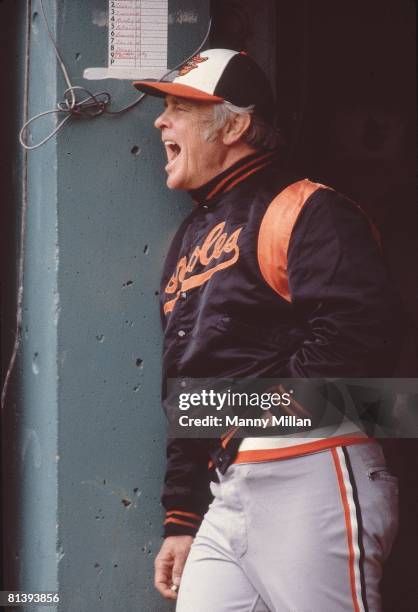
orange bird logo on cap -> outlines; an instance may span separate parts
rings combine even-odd
[[[180,69],[178,73],[178,76],[183,76],[187,74],[192,70],[199,67],[198,66],[199,64],[210,59],[207,57],[203,57],[199,55],[196,55],[193,57],[184,64]]]

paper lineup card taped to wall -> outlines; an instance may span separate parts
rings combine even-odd
[[[130,79],[151,78],[161,78],[167,71],[168,0],[109,0],[108,25],[108,67],[88,68],[84,71],[84,78],[93,80],[108,78]]]

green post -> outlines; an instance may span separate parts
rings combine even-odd
[[[18,209],[27,203],[22,341],[3,418],[12,437],[5,441],[3,463],[9,502],[3,529],[10,535],[5,543],[6,589],[59,591],[62,600],[57,609],[68,612],[171,610],[153,589],[153,558],[160,545],[162,514],[159,501],[164,465],[165,422],[160,403],[160,363],[161,339],[158,302],[159,278],[163,260],[173,233],[190,206],[186,196],[166,190],[164,178],[165,154],[152,125],[163,103],[149,98],[122,116],[69,120],[57,136],[40,148],[23,156],[19,172],[24,185],[24,197],[19,196]],[[83,69],[107,64],[107,3],[102,0],[43,0],[48,21],[74,86],[80,84],[95,92],[105,89],[112,94],[112,111],[125,106],[139,96],[129,81],[84,81]],[[21,23],[21,37],[28,27],[29,48],[24,61],[27,72],[26,87],[20,93],[25,97],[28,118],[56,106],[66,87],[46,29],[39,0],[28,1],[27,24]],[[193,52],[208,30],[209,1],[173,0],[169,2],[168,62],[171,67]],[[34,143],[57,125],[52,114],[31,129]]]

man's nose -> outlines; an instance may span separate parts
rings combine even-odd
[[[167,111],[166,109],[160,116],[158,116],[154,123],[154,127],[158,129],[161,129],[168,126],[168,122]]]

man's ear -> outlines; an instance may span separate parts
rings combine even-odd
[[[222,131],[222,140],[225,145],[231,145],[238,141],[248,129],[251,123],[251,115],[248,113],[238,114],[234,113],[226,123]]]

